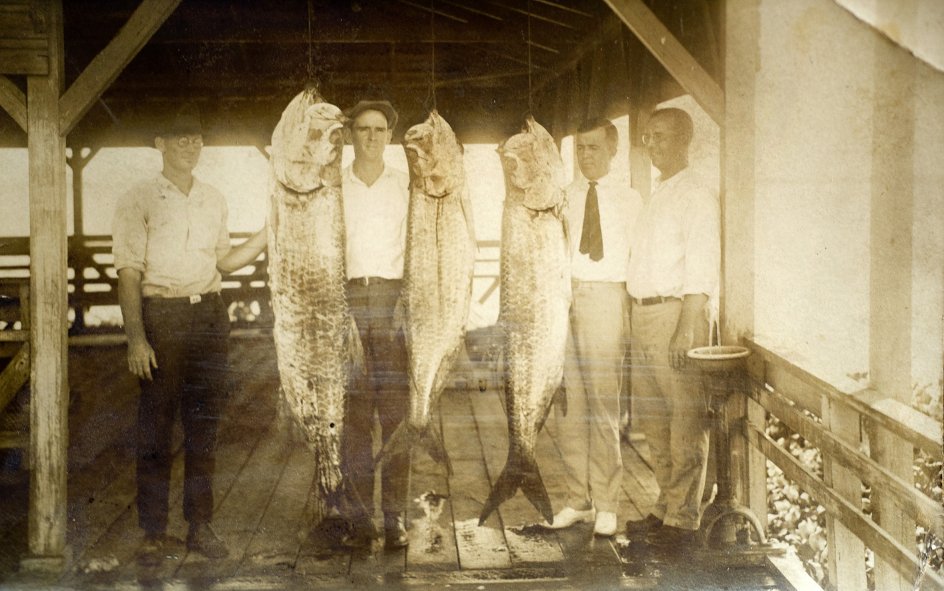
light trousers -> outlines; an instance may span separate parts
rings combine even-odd
[[[628,309],[628,296],[623,283],[574,281],[571,320],[564,367],[564,384],[566,392],[566,415],[560,403],[555,406],[558,439],[566,474],[567,506],[582,510],[593,504],[597,510],[617,513],[621,486],[622,462],[620,447],[620,391],[624,350],[624,318]]]
[[[703,388],[700,374],[689,365],[682,370],[673,369],[669,362],[669,345],[678,323],[682,307],[681,300],[646,306],[633,305],[631,321],[633,356],[637,364],[633,366],[634,408],[648,442],[655,476],[661,492],[651,513],[668,525],[689,530],[699,529],[701,515],[700,503],[705,483],[709,441],[708,397]],[[698,325],[695,347],[706,343],[707,321]]]

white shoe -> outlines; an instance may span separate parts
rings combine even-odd
[[[577,523],[584,522],[589,522],[594,519],[595,511],[592,507],[586,510],[577,510],[570,507],[566,507],[559,512],[554,516],[553,523],[544,522],[541,524],[544,528],[551,529],[561,529],[569,527]]]
[[[617,525],[617,518],[616,514],[612,512],[601,511],[596,514],[594,530],[594,535],[604,537],[611,537],[616,533]]]

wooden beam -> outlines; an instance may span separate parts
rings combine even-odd
[[[67,135],[81,119],[92,105],[116,78],[178,6],[181,0],[143,0],[113,40],[98,54],[60,99],[60,109],[59,130],[63,136]]]
[[[642,0],[604,0],[643,44],[677,81],[720,126],[724,120],[724,93],[712,77],[708,74],[646,5]]]
[[[34,4],[48,24],[50,66],[48,75],[27,77],[30,231],[30,347],[31,355],[30,454],[32,469],[30,473],[29,555],[20,565],[25,571],[62,568],[67,553],[66,542],[68,411],[67,350],[67,216],[65,138],[60,132],[59,101],[62,89],[64,57],[62,7],[61,0],[39,0]]]
[[[0,412],[2,412],[13,399],[29,378],[30,372],[30,365],[29,344],[25,343],[20,346],[19,350],[0,375]]]
[[[25,93],[6,76],[0,75],[0,105],[25,132],[27,129],[27,110]]]

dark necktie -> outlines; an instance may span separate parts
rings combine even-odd
[[[587,193],[581,238],[579,248],[580,254],[588,254],[591,260],[598,261],[603,258],[603,247],[598,200],[595,181],[590,181]]]

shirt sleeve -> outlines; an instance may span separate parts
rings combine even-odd
[[[225,256],[231,248],[231,244],[228,226],[228,206],[225,198],[219,196],[221,207],[221,222],[216,244],[216,255],[218,260]]]
[[[112,227],[114,266],[117,271],[127,267],[143,273],[145,269],[145,259],[147,243],[147,221],[144,209],[142,205],[142,187],[136,187],[118,199],[113,220]]]
[[[701,294],[710,295],[714,293],[719,281],[720,265],[720,211],[718,200],[708,188],[696,187],[691,192],[684,225],[685,233],[685,267],[683,283],[683,294]]]

